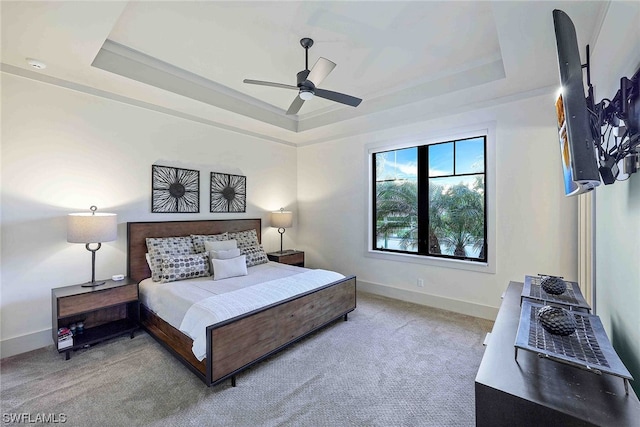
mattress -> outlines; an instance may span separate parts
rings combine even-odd
[[[151,278],[145,279],[139,283],[140,302],[157,315],[172,326],[179,330],[186,313],[193,304],[213,296],[235,291],[261,283],[295,275],[308,270],[308,269],[270,261],[266,263],[247,268],[248,275],[213,281],[211,277],[204,277],[188,280],[165,283],[154,282]]]

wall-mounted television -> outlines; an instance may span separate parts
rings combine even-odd
[[[600,180],[596,152],[594,146],[594,136],[589,123],[589,113],[585,96],[583,80],[582,64],[580,58],[575,28],[569,16],[561,10],[554,10],[553,14],[561,88],[561,93],[556,102],[556,110],[558,122],[558,131],[566,196],[572,196],[590,191],[600,184]]]

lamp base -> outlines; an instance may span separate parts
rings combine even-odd
[[[96,287],[102,285],[103,285],[107,282],[105,281],[94,282],[96,281],[92,282],[88,282],[81,285],[81,287]]]

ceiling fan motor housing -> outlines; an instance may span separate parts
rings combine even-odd
[[[301,72],[297,73],[297,86],[300,87],[304,84],[310,72],[307,68],[307,70],[299,71]]]

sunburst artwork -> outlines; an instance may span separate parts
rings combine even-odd
[[[235,175],[213,172],[211,172],[210,197],[210,212],[214,213],[231,212],[246,212],[246,176]]]
[[[163,166],[152,165],[152,213],[198,213],[200,209],[199,202],[200,171]]]

